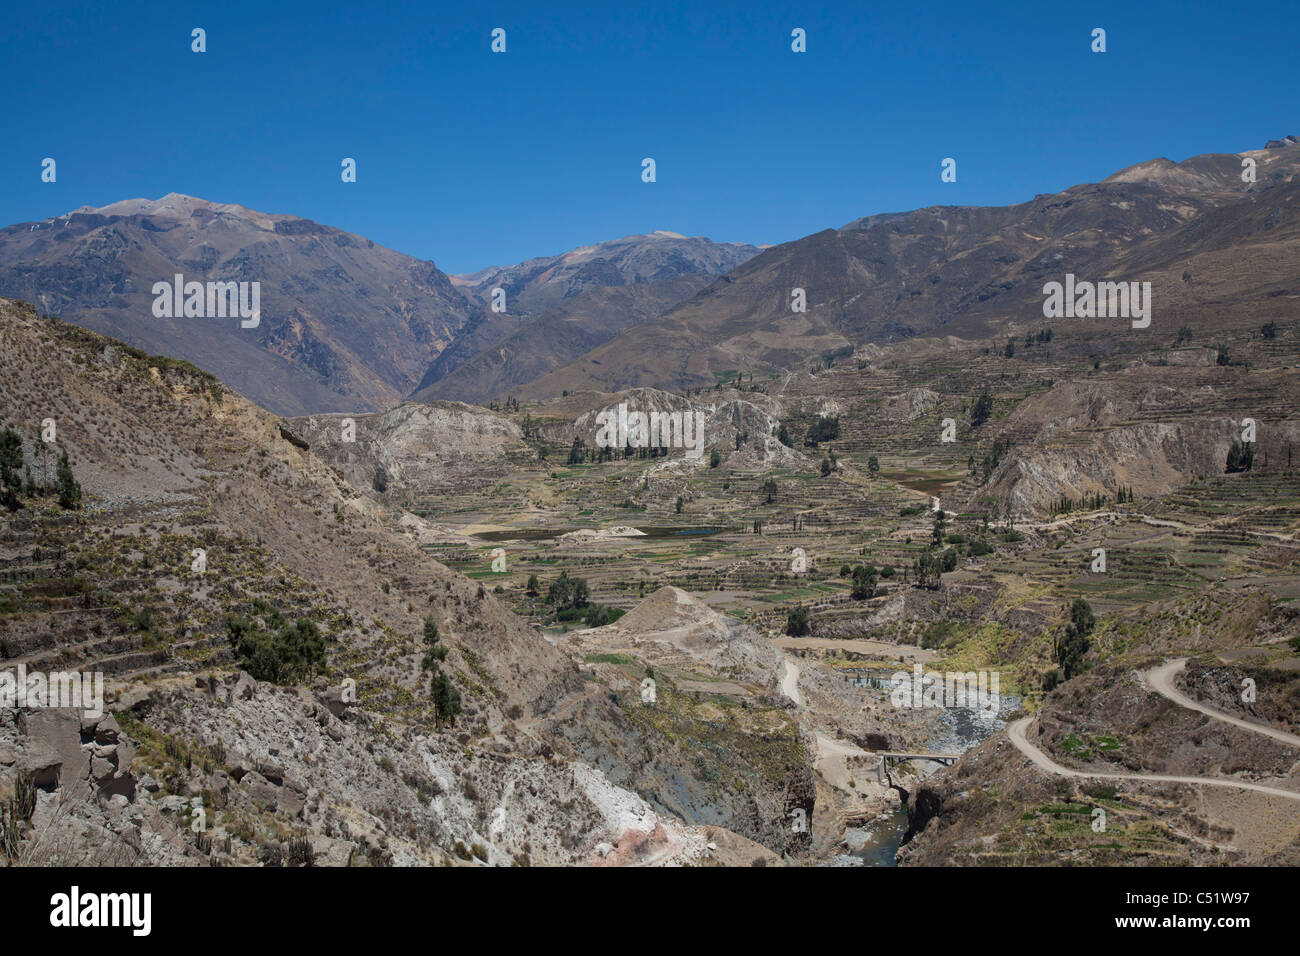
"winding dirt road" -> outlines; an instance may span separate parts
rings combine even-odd
[[[791,657],[785,656],[783,672],[780,681],[781,690],[787,697],[799,707],[805,707],[806,703],[799,690],[798,685],[800,674],[800,668]]]
[[[1044,771],[1069,777],[1100,779],[1121,779],[1163,783],[1214,786],[1249,790],[1294,801],[1300,802],[1300,793],[1255,783],[1218,778],[1147,774],[1103,773],[1079,771],[1064,767],[1056,763],[1027,739],[1025,732],[1032,718],[1026,716],[1008,726],[1008,735],[1013,745]],[[1208,707],[1187,697],[1173,685],[1173,676],[1187,664],[1186,659],[1178,659],[1161,665],[1146,672],[1142,675],[1150,688],[1178,705],[1198,712],[1217,720],[1296,746],[1300,746],[1300,737],[1266,726],[1250,722]]]
[[[1184,695],[1174,684],[1174,676],[1183,670],[1187,663],[1187,658],[1170,661],[1146,672],[1142,675],[1152,689],[1184,708],[1194,710],[1210,717],[1256,733],[1262,734],[1289,745],[1300,747],[1300,737],[1259,723],[1248,721],[1209,707]]]

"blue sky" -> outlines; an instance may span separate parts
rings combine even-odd
[[[1140,160],[1259,148],[1270,138],[1299,133],[1294,48],[1300,33],[1300,4],[1120,3],[671,3],[285,3],[10,4],[0,48],[7,131],[0,152],[0,224],[43,219],[80,206],[178,192],[316,219],[461,273],[657,228],[753,244],[783,242],[869,214],[940,204],[1006,204],[1096,179]],[[958,160],[958,182],[941,184],[938,164],[949,155]],[[57,183],[41,183],[39,166],[46,155],[57,159]],[[357,158],[358,183],[340,182],[341,158]],[[507,30],[507,53],[488,50],[493,27]],[[1107,53],[1090,52],[1092,28],[1107,29]],[[790,52],[792,28],[806,29],[808,53]],[[207,30],[207,53],[190,52],[193,27]],[[656,158],[657,183],[641,182],[641,159]]]

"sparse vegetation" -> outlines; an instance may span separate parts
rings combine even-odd
[[[233,615],[227,618],[226,625],[231,644],[242,666],[254,679],[280,684],[300,683],[310,676],[326,669],[325,644],[314,621],[301,618],[291,624],[273,609],[262,626],[244,617]]]

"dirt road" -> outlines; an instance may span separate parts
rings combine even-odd
[[[800,669],[793,659],[787,656],[784,660],[784,667],[780,683],[781,691],[799,707],[804,707],[806,704],[798,688],[798,682],[800,674]]]
[[[1300,737],[1265,725],[1245,720],[1207,706],[1186,696],[1174,684],[1174,676],[1183,670],[1187,663],[1186,657],[1170,661],[1144,672],[1143,676],[1149,687],[1182,707],[1193,710],[1213,718],[1253,732],[1261,734],[1290,745],[1300,747]]]
[[[1294,801],[1300,802],[1300,792],[1243,781],[1222,778],[1145,774],[1101,773],[1072,770],[1056,763],[1027,739],[1025,732],[1032,718],[1024,717],[1007,727],[1010,741],[1037,766],[1047,772],[1070,777],[1098,779],[1122,779],[1164,783],[1175,783],[1224,787],[1249,790]],[[1241,728],[1290,744],[1300,746],[1300,738],[1288,733],[1244,720],[1208,707],[1187,697],[1173,685],[1173,676],[1186,665],[1186,659],[1179,659],[1163,664],[1142,674],[1150,688],[1179,705]]]

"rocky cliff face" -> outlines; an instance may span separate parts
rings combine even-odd
[[[1130,488],[1139,496],[1164,495],[1197,479],[1224,474],[1231,446],[1242,439],[1246,418],[1255,421],[1255,453],[1262,465],[1266,457],[1279,464],[1300,444],[1300,422],[1289,420],[1291,411],[1268,395],[1276,389],[1292,387],[1292,373],[1278,369],[1247,375],[1211,366],[1178,366],[1154,376],[1147,369],[1135,368],[1108,382],[1069,382],[1023,400],[996,432],[1011,450],[972,499],[1006,501],[1014,513],[1039,515],[1064,496],[1077,501],[1096,494],[1113,499],[1119,487]]]
[[[445,489],[483,486],[501,477],[512,466],[536,459],[536,455],[525,443],[519,426],[480,407],[452,402],[438,402],[431,404],[405,403],[383,414],[312,416],[290,420],[291,427],[309,444],[315,454],[339,470],[354,488],[379,491],[375,482],[405,489]]]

